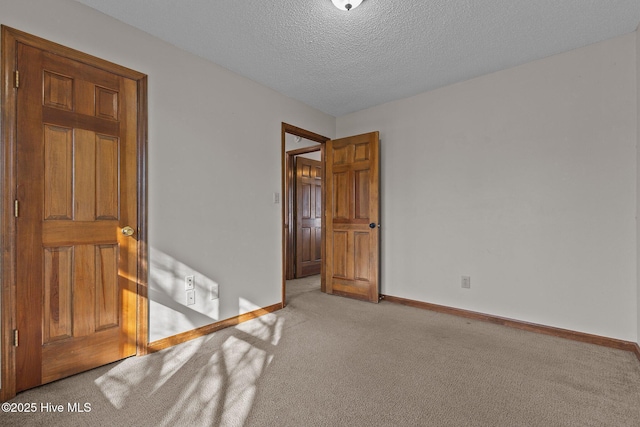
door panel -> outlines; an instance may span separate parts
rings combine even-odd
[[[330,141],[326,145],[326,262],[327,292],[378,303],[379,278],[379,141],[378,132],[366,134]]]
[[[68,338],[72,336],[72,307],[73,247],[61,247],[59,248],[45,248],[44,261],[44,267],[45,283],[44,290],[45,294],[44,301],[44,326],[43,331],[44,335],[43,340],[45,344],[56,340]]]
[[[311,275],[320,274],[322,259],[321,251],[322,233],[322,162],[298,156],[295,161],[296,181],[296,278],[305,277]]]
[[[62,219],[72,220],[72,155],[73,133],[72,129],[58,127],[50,125],[44,125],[44,148],[45,152],[44,165],[45,195],[45,220]]]
[[[128,237],[121,234],[123,226],[137,226],[137,82],[19,42],[17,49],[21,82],[17,95],[17,198],[20,204],[20,214],[16,220],[16,271],[17,321],[21,344],[16,349],[16,392],[133,355],[136,351],[137,246],[136,235]]]

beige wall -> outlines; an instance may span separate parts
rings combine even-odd
[[[382,293],[631,341],[638,339],[636,259],[636,147],[637,143],[636,37],[635,33],[338,118],[337,137],[379,130],[382,138]],[[471,276],[471,289],[461,289],[461,275]]]
[[[286,122],[332,138],[335,131],[335,118],[183,51],[72,0],[0,0],[0,23],[22,30],[145,73],[149,78],[149,240],[151,256],[150,283],[150,332],[152,341],[281,301],[281,205],[273,203],[273,192],[281,192],[281,122]],[[196,305],[185,307],[184,277],[187,273],[196,275]],[[219,300],[209,299],[209,288],[218,285]]]

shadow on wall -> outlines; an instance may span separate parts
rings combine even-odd
[[[150,247],[149,294],[149,338],[151,342],[213,323],[219,320],[219,287],[217,282],[156,248]],[[194,276],[194,299],[193,304],[187,305],[187,292],[185,288],[185,276]]]

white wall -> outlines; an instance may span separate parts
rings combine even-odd
[[[281,192],[281,122],[286,122],[332,138],[335,131],[334,118],[188,53],[71,0],[0,0],[0,23],[13,27],[142,72],[149,75],[149,240],[151,255],[150,282],[150,337],[152,341],[281,301],[281,205],[273,203],[273,192]],[[185,307],[184,274],[196,274],[196,306]],[[208,287],[213,283],[219,286],[219,301],[208,299]]]
[[[382,164],[382,293],[636,342],[638,335],[636,261],[636,147],[637,141],[636,34],[618,38],[338,118],[336,127],[337,137],[377,130],[381,132]],[[461,289],[461,275],[471,275],[471,289]]]

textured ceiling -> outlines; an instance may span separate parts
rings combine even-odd
[[[338,116],[468,79],[635,31],[640,21],[640,0],[366,0],[356,9],[346,12],[338,10],[327,0],[77,0],[168,42],[334,116]]]

